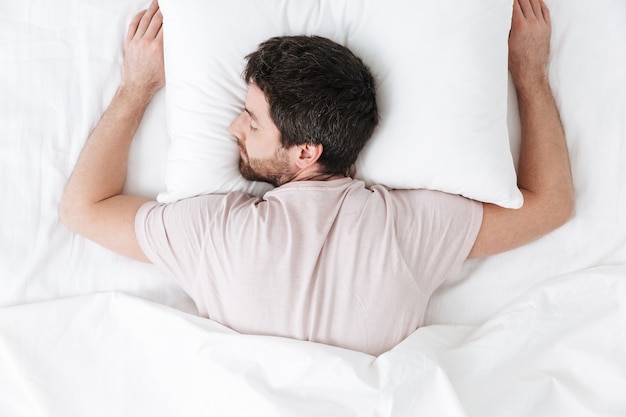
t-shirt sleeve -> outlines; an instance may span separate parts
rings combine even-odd
[[[257,199],[244,193],[235,192],[224,195],[204,195],[168,204],[149,202],[140,207],[135,217],[135,231],[138,243],[147,257],[152,263],[168,272],[195,301],[201,314],[209,316],[204,295],[215,290],[213,278],[224,275],[223,264],[225,247],[228,243],[228,236],[232,234],[232,229],[241,230],[240,221],[241,216],[233,216],[234,212],[245,212]]]
[[[194,261],[199,255],[201,236],[204,232],[195,214],[197,204],[193,204],[188,201],[184,201],[168,204],[159,204],[155,202],[148,202],[141,206],[135,217],[135,231],[138,243],[149,260],[154,264],[164,269],[170,274],[178,279],[184,288],[190,284],[184,281],[191,279]]]
[[[436,191],[425,190],[399,191],[396,196],[397,234],[398,242],[406,260],[416,270],[416,280],[425,292],[432,293],[445,279],[458,275],[474,244],[482,223],[483,208],[482,203],[459,196]]]
[[[215,273],[213,263],[209,259],[215,259],[214,252],[220,250],[223,231],[215,224],[223,224],[229,210],[228,201],[238,200],[236,195],[207,195],[183,200],[168,204],[159,204],[155,202],[148,202],[141,206],[135,216],[135,234],[140,247],[151,262],[168,272],[195,301],[201,313],[205,313],[205,307],[198,295],[210,290],[208,277]]]

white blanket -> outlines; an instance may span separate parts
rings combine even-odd
[[[577,197],[577,217],[565,226],[529,246],[487,259],[467,262],[462,274],[439,289],[428,308],[428,325],[420,329],[393,350],[377,358],[337,348],[279,338],[240,335],[195,315],[194,304],[165,274],[151,266],[124,259],[70,233],[58,221],[57,209],[62,190],[87,136],[118,87],[123,38],[129,21],[146,1],[46,0],[0,2],[0,259],[0,416],[220,415],[525,416],[626,416],[626,119],[626,3],[622,0],[550,0],[553,34],[550,76],[568,140]],[[128,191],[151,197],[162,191],[167,138],[163,93],[158,95],[148,110],[131,150]],[[512,91],[510,113],[511,144],[515,153],[519,143],[517,111]]]
[[[232,415],[279,416],[418,416],[620,416],[626,409],[626,346],[625,331],[626,267],[605,267],[552,279],[519,298],[515,303],[480,326],[435,325],[421,328],[391,351],[376,358],[364,354],[323,345],[280,338],[239,335],[211,321],[120,293],[101,293],[0,310],[0,407],[3,416],[168,416]]]

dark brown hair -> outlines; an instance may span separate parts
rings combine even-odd
[[[260,44],[258,49],[246,57],[247,63],[243,76],[247,83],[254,82],[264,92],[270,107],[270,115],[280,132],[282,145],[287,148],[304,143],[323,144],[323,151],[319,161],[326,174],[346,174],[355,162],[358,155],[378,124],[379,117],[376,101],[375,80],[368,67],[347,48],[326,38],[315,36],[285,36],[272,38]]]

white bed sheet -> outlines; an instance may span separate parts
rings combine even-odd
[[[187,296],[163,273],[153,267],[126,260],[68,232],[58,221],[57,208],[63,187],[86,138],[118,87],[124,32],[133,14],[148,4],[144,1],[55,0],[0,1],[0,197],[0,402],[0,416],[147,415],[252,415],[292,415],[599,416],[626,416],[626,30],[626,3],[622,0],[550,0],[554,30],[550,74],[569,143],[577,197],[577,216],[568,225],[530,245],[489,259],[467,262],[462,275],[442,286],[428,308],[429,326],[423,327],[395,349],[377,358],[336,348],[284,339],[238,335],[216,324],[193,316],[195,308]],[[159,93],[148,110],[131,151],[128,190],[151,198],[164,189],[163,176],[167,146],[164,95]],[[511,96],[510,123],[512,148],[516,150],[520,139],[515,98]]]
[[[0,208],[0,278],[3,289],[0,293],[0,306],[21,304],[98,291],[117,290],[143,296],[188,311],[196,310],[189,299],[168,277],[155,268],[126,260],[72,234],[59,223],[57,209],[63,188],[86,139],[110,101],[119,84],[123,41],[127,25],[137,11],[148,5],[145,1],[112,1],[64,0],[49,2],[44,0],[24,2],[14,0],[0,2],[0,121],[3,133],[0,139],[0,195],[4,198]],[[148,109],[131,150],[127,190],[152,198],[164,188],[164,172],[165,156],[169,142],[166,131],[164,92],[160,91]]]

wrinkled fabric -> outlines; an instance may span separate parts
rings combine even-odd
[[[362,181],[343,178],[330,181],[306,181],[289,183],[270,191],[261,199],[239,192],[222,195],[206,195],[169,204],[147,203],[139,209],[135,219],[137,240],[148,258],[171,273],[195,301],[200,314],[243,333],[275,335],[325,343],[377,355],[389,350],[421,325],[429,297],[442,281],[457,274],[475,241],[482,219],[482,204],[465,198],[428,190],[388,190],[380,185],[367,189]]]

